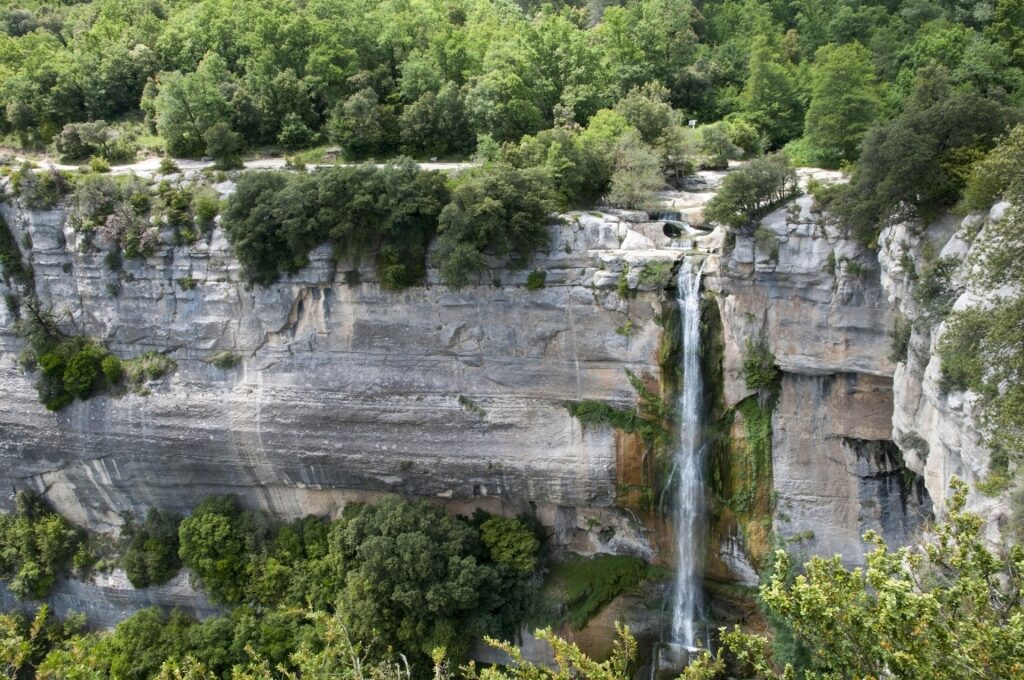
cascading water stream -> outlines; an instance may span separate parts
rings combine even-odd
[[[677,489],[673,513],[676,533],[677,569],[673,599],[671,641],[689,650],[695,647],[695,625],[701,610],[701,593],[703,498],[703,388],[699,362],[700,324],[700,290],[703,262],[696,266],[690,258],[684,258],[677,279],[678,300],[682,317],[681,330],[683,383],[679,401],[679,439],[674,462]]]

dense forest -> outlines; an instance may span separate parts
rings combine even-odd
[[[165,246],[188,246],[222,228],[250,284],[264,287],[305,267],[315,247],[329,243],[335,258],[374,263],[377,283],[388,291],[422,284],[433,266],[443,284],[456,288],[484,282],[494,260],[522,268],[549,246],[547,226],[559,210],[597,205],[643,210],[656,208],[656,193],[699,168],[723,169],[739,159],[704,214],[732,235],[754,233],[757,220],[800,191],[796,166],[841,168],[850,183],[809,187],[816,203],[850,238],[873,250],[884,227],[906,220],[925,228],[944,212],[984,212],[1003,199],[1012,203],[975,260],[977,282],[1004,293],[988,309],[953,309],[959,290],[941,257],[916,273],[923,323],[948,325],[937,347],[944,390],[973,390],[994,461],[989,480],[997,493],[1011,486],[1024,444],[1024,309],[1019,288],[1024,270],[1024,0],[641,0],[538,3],[531,0],[0,0],[0,125],[9,190],[29,210],[65,205],[69,223],[114,271]],[[471,642],[483,634],[510,637],[522,621],[553,622],[533,607],[545,568],[541,537],[528,521],[495,517],[452,518],[431,506],[395,501],[353,507],[343,519],[281,523],[220,497],[205,500],[188,519],[155,513],[127,521],[124,541],[112,552],[31,497],[21,496],[17,512],[0,517],[0,576],[15,597],[42,598],[61,574],[98,570],[117,562],[139,588],[167,582],[183,565],[225,614],[202,621],[146,609],[107,633],[88,632],[78,619],[0,614],[0,662],[9,677],[210,679],[463,677],[526,680],[577,675],[598,680],[630,678],[637,648],[626,630],[612,659],[600,664],[547,633],[562,654],[563,676],[525,663],[507,670],[460,668]],[[799,569],[781,552],[759,593],[775,639],[727,633],[728,673],[738,677],[833,678],[887,677],[982,678],[1024,676],[1023,552],[989,552],[979,519],[963,511],[966,490],[957,487],[947,520],[921,550],[888,551],[879,539],[864,571],[817,558]],[[23,337],[41,401],[52,411],[99,393],[120,394],[176,367],[161,354],[119,360],[99,343],[62,328],[32,294],[32,272],[0,219],[0,263]],[[646,577],[648,565],[630,560],[574,564],[576,618],[582,621],[615,592]],[[154,177],[109,174],[110,168],[147,155],[164,159]],[[286,171],[233,173],[246,158],[285,155]],[[415,159],[475,160],[456,177],[424,170]],[[708,655],[686,672],[691,679],[722,677],[727,660]],[[175,160],[205,157],[217,165],[185,180]],[[907,359],[910,326],[893,328],[894,362]],[[78,173],[37,167],[44,154],[78,166]],[[213,187],[229,179],[235,191],[224,200]]]
[[[179,156],[213,155],[228,148],[300,149],[323,143],[338,144],[347,158],[461,155],[553,128],[614,127],[623,116],[646,142],[671,157],[685,140],[672,123],[728,121],[731,141],[748,150],[777,149],[794,142],[793,153],[812,163],[854,161],[864,132],[908,108],[923,68],[933,97],[939,80],[992,106],[1019,106],[1024,64],[1024,6],[1017,0],[747,1],[631,0],[622,4],[593,0],[585,5],[478,0],[360,3],[347,0],[168,1],[7,2],[0,12],[0,103],[3,108],[2,131],[27,149],[53,144],[66,157],[98,154],[122,160],[137,142]]]

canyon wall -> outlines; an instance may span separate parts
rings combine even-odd
[[[639,524],[613,506],[616,492],[615,437],[607,428],[581,428],[564,403],[587,398],[629,407],[637,400],[624,369],[656,379],[660,316],[671,265],[658,270],[659,279],[637,280],[644,261],[674,262],[678,252],[640,250],[624,241],[649,242],[617,217],[579,214],[552,228],[552,250],[533,264],[547,273],[546,286],[532,292],[523,286],[527,273],[496,269],[481,284],[456,292],[438,284],[390,293],[377,286],[372,268],[334,262],[324,248],[300,274],[265,288],[247,286],[220,230],[191,247],[162,248],[152,258],[126,261],[120,273],[104,267],[104,250],[84,247],[80,236],[65,225],[64,211],[22,212],[15,203],[2,211],[18,242],[29,242],[36,292],[44,303],[67,315],[68,326],[96,338],[124,359],[152,349],[174,358],[179,368],[140,395],[97,396],[50,414],[37,402],[32,378],[16,362],[25,342],[13,332],[13,313],[0,311],[0,446],[0,465],[9,487],[28,487],[45,494],[62,514],[88,527],[108,530],[119,524],[119,512],[157,507],[186,513],[208,493],[234,493],[247,505],[285,516],[335,513],[344,502],[382,492],[413,494],[456,505],[517,512],[531,508],[575,550],[651,554]],[[645,288],[626,301],[615,292],[622,267],[636,261],[630,285]],[[208,361],[225,350],[242,359],[235,368],[220,370]],[[615,330],[631,321],[629,335]]]
[[[152,258],[127,260],[118,272],[106,267],[104,245],[92,246],[66,224],[66,210],[27,211],[12,198],[0,211],[33,270],[38,297],[64,316],[68,328],[94,337],[123,359],[154,350],[175,359],[177,371],[146,386],[145,394],[99,395],[51,414],[37,400],[32,377],[17,361],[24,347],[11,309],[0,310],[0,473],[9,490],[0,501],[9,506],[16,488],[40,491],[67,517],[94,530],[115,531],[125,510],[141,513],[151,506],[186,513],[209,493],[233,493],[246,505],[285,517],[338,514],[345,503],[392,492],[430,498],[456,512],[532,513],[547,529],[555,547],[582,553],[630,553],[670,563],[670,546],[660,525],[623,507],[623,488],[644,480],[645,449],[606,426],[583,425],[568,414],[567,402],[591,399],[630,409],[638,399],[625,374],[629,369],[653,386],[669,387],[658,361],[674,308],[674,267],[686,252],[705,257],[706,306],[716,317],[706,328],[715,409],[729,414],[726,455],[740,458],[752,449],[743,404],[770,410],[770,465],[755,470],[753,505],[719,498],[708,562],[709,579],[754,585],[767,552],[779,543],[801,553],[839,554],[851,565],[863,562],[863,531],[874,528],[893,543],[906,543],[943,503],[951,474],[980,480],[988,463],[965,397],[937,392],[932,334],[915,333],[909,362],[892,363],[889,336],[898,315],[910,315],[908,283],[899,278],[889,238],[878,253],[846,239],[806,196],[764,218],[758,232],[726,239],[722,231],[671,238],[643,213],[569,213],[551,227],[551,250],[534,257],[529,269],[546,272],[544,287],[529,291],[526,271],[510,271],[498,263],[472,287],[451,291],[430,270],[427,284],[397,293],[380,289],[372,265],[337,261],[322,247],[300,273],[265,288],[247,285],[220,229],[191,246],[161,247]],[[780,371],[773,394],[747,388],[742,361],[756,344],[767,347]],[[100,618],[131,598],[110,585],[62,585],[57,595],[84,604],[93,596]],[[135,602],[205,607],[187,587],[142,595]],[[975,493],[971,503],[998,519],[1002,506]],[[241,359],[235,368],[218,369],[210,359],[226,351]],[[928,232],[959,249],[950,229]]]

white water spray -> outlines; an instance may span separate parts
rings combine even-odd
[[[681,336],[683,363],[683,385],[679,400],[679,440],[674,463],[677,486],[674,511],[676,535],[677,567],[673,601],[671,642],[689,649],[695,648],[695,623],[701,611],[701,592],[703,497],[703,451],[702,382],[699,357],[700,329],[700,289],[703,263],[696,267],[689,258],[683,260],[678,275],[678,300],[682,317]]]

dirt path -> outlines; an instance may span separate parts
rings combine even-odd
[[[110,175],[132,174],[150,176],[158,174],[158,169],[162,159],[158,157],[152,157],[133,163],[110,166]],[[479,165],[474,162],[420,162],[419,167],[424,170],[434,170],[444,172],[457,172]],[[284,157],[256,159],[244,162],[244,169],[283,169],[287,163]],[[19,163],[30,160],[36,163],[42,168],[51,168],[63,171],[77,171],[80,166],[58,163],[47,158],[37,159],[29,159],[19,156],[13,156],[14,160]],[[175,162],[182,171],[196,171],[214,166],[214,162],[188,159],[175,159]],[[308,164],[306,168],[323,167],[331,167],[335,165],[354,166],[358,163],[330,163],[326,164]],[[388,163],[372,163],[377,167],[385,167]]]

